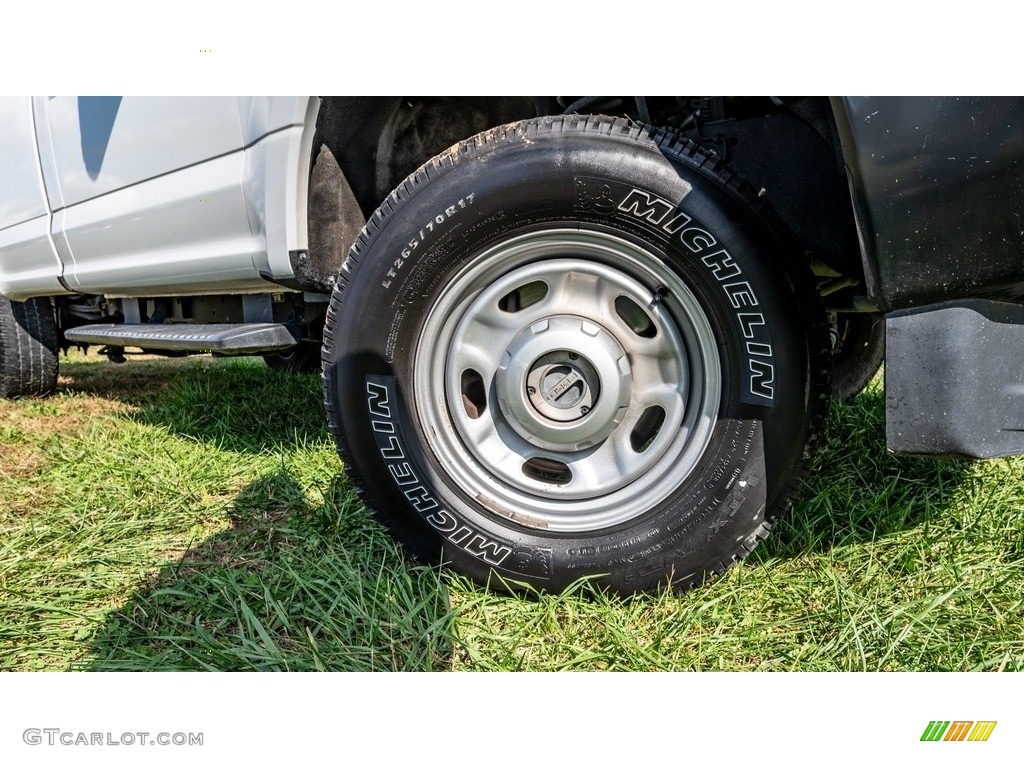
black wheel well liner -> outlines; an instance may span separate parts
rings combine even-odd
[[[395,186],[429,159],[450,146],[488,128],[560,109],[559,99],[532,97],[322,97],[313,147],[313,176],[309,207],[311,261],[327,275],[336,274],[363,225]],[[762,189],[807,255],[831,271],[856,282],[855,294],[863,283],[863,264],[846,174],[830,102],[823,97],[773,99],[717,99],[715,122],[682,123],[679,128],[687,137],[721,155],[730,166]],[[655,122],[669,113],[656,108],[669,102],[668,97],[649,97]],[[317,196],[315,185],[329,185],[331,194]],[[629,99],[620,99],[627,115],[633,104]],[[697,103],[674,96],[672,103]]]

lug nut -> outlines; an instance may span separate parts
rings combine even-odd
[[[527,394],[531,396],[535,395],[536,393],[536,389],[532,386],[528,386],[527,389]]]
[[[572,352],[570,350],[569,355],[568,355],[570,359],[575,360],[579,357],[578,353]]]

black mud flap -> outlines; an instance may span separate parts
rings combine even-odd
[[[1024,306],[987,300],[967,300],[922,308],[887,316],[885,378],[888,449],[898,453],[963,455],[978,458],[991,458],[1024,453]]]

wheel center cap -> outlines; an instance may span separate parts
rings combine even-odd
[[[558,422],[568,422],[581,418],[591,411],[597,398],[599,389],[598,376],[591,363],[574,352],[556,351],[544,355],[533,364],[526,378],[527,393],[530,403],[541,414]]]
[[[567,372],[563,370],[549,370],[542,374],[542,393],[544,401],[558,408],[571,408],[590,391],[587,384],[578,370],[571,369]]]
[[[593,447],[610,435],[625,416],[632,393],[632,373],[626,352],[610,332],[588,319],[571,315],[555,315],[537,320],[521,330],[504,351],[495,376],[495,388],[499,407],[508,425],[532,445],[554,451],[582,451]]]

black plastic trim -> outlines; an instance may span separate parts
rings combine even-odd
[[[886,325],[886,364],[885,375],[888,448],[899,453],[964,455],[977,458],[990,458],[1024,453],[1024,306],[987,300],[965,300],[887,316]]]

